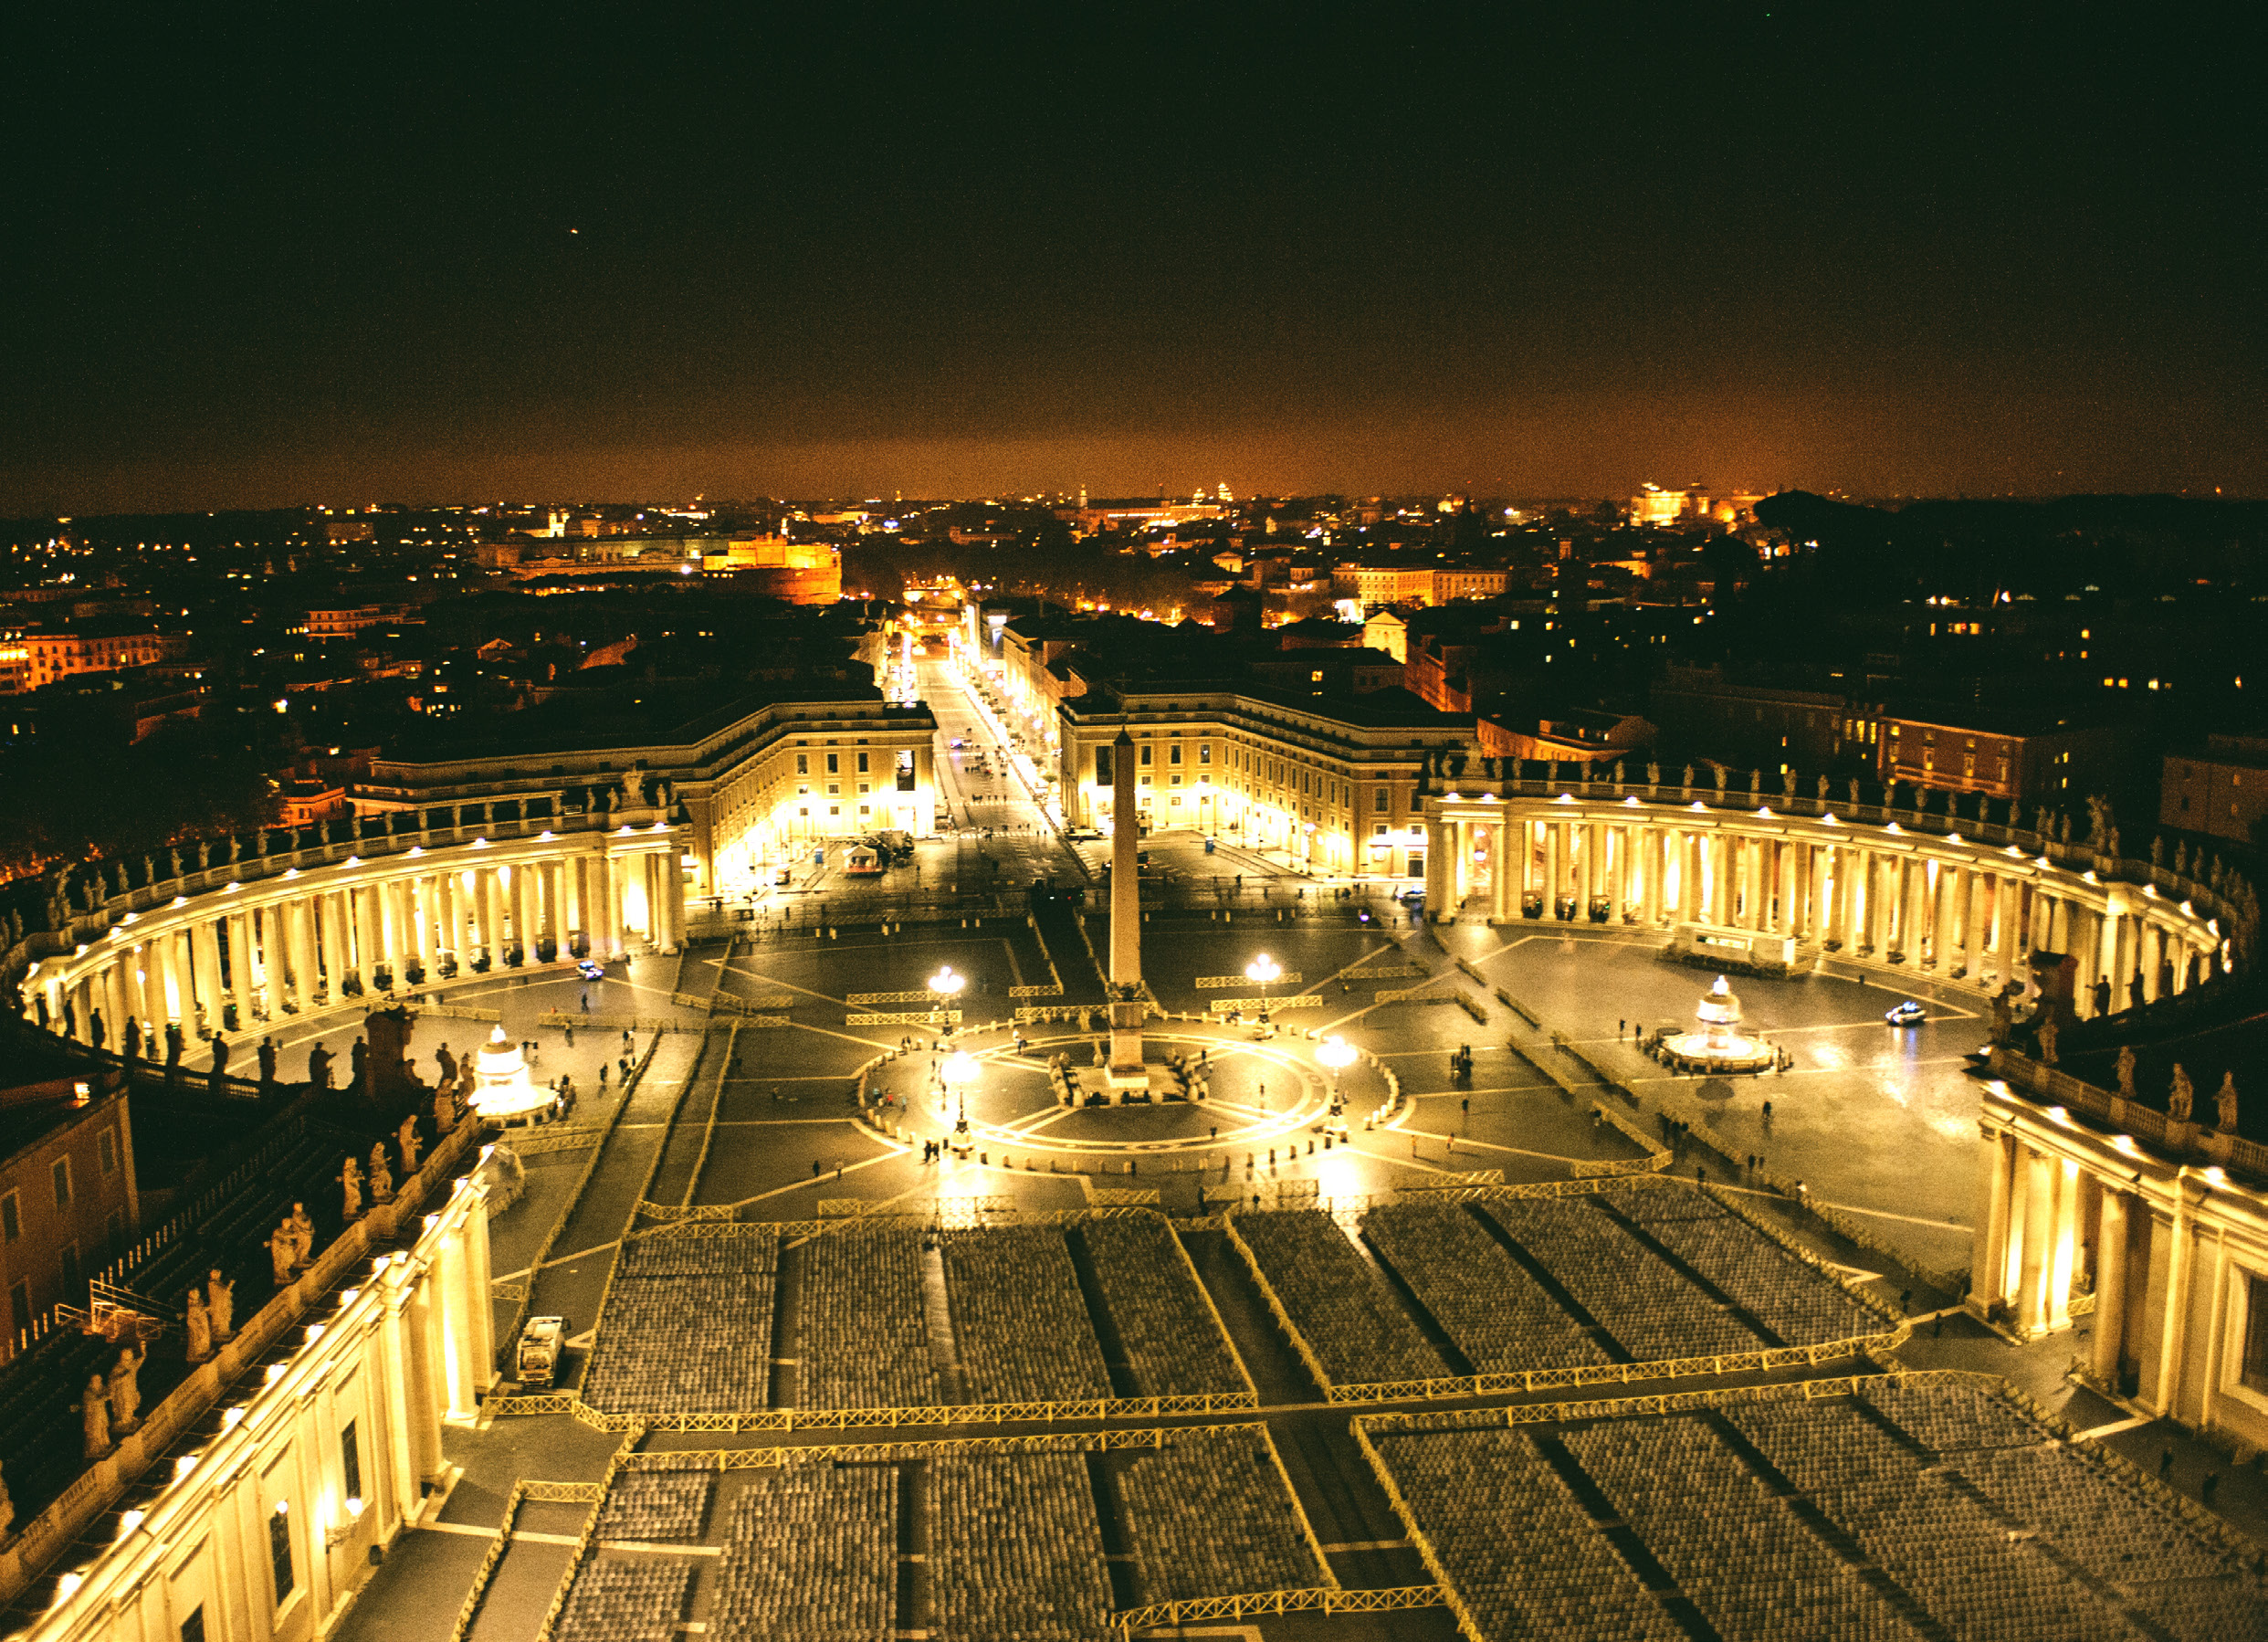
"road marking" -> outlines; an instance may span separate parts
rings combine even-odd
[[[2096,1439],[2155,1423],[2158,1416],[2135,1416],[2075,1432],[2075,1437],[2084,1439]]]
[[[1327,1554],[1333,1555],[1403,1549],[1409,1548],[1412,1542],[1406,1537],[1398,1539],[1338,1542],[1320,1545],[1320,1549]]]

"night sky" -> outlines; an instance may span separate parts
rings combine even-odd
[[[372,5],[335,18],[61,6],[12,33],[5,94],[0,512],[493,498],[1145,492],[1227,482],[1236,492],[1464,489],[1516,496],[1622,495],[1644,479],[1879,495],[2162,489],[2268,493],[2263,98],[2242,12],[2088,6],[1556,8],[1532,16],[1381,6],[747,9],[727,23],[637,6],[602,21],[461,7],[441,21]]]

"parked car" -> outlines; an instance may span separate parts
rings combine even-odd
[[[578,961],[577,973],[582,979],[588,981],[598,981],[604,979],[604,971],[603,965],[595,960],[586,957]]]
[[[1914,1026],[1924,1020],[1926,1013],[1924,1007],[1917,1002],[1909,999],[1901,1002],[1887,1012],[1885,1017],[1886,1024],[1899,1027]]]

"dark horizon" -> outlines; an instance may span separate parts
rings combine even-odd
[[[363,502],[386,497],[989,496],[1187,492],[1628,496],[1641,481],[1867,495],[2264,494],[2262,163],[2240,43],[2157,20],[1908,11],[1891,20],[1782,6],[1590,17],[1422,19],[1352,6],[1295,13],[931,16],[879,10],[794,23],[561,23],[541,36],[478,16],[415,36],[374,23],[159,21],[123,30],[83,13],[33,24],[4,121],[14,153],[2,513],[28,517]]]

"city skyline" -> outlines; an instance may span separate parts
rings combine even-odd
[[[2162,24],[2077,18],[2047,36],[1995,15],[1843,18],[1781,9],[1576,21],[1393,19],[1347,7],[1284,26],[1255,14],[1004,20],[990,29],[923,17],[526,31],[480,19],[440,38],[312,23],[97,36],[83,20],[49,21],[26,41],[26,87],[5,114],[20,181],[10,205],[12,333],[0,511],[15,515],[275,505],[342,496],[1134,493],[1224,478],[1244,491],[1621,495],[1647,477],[1878,495],[2266,490],[2257,219],[2233,205],[2258,178],[2238,59]]]

